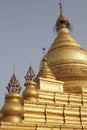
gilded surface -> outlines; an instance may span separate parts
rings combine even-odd
[[[58,31],[58,35],[57,37],[48,51],[46,55],[47,59],[44,59],[43,62],[42,67],[37,76],[36,79],[37,84],[33,81],[32,80],[34,76],[34,74],[31,65],[25,77],[26,82],[25,83],[25,89],[22,96],[19,95],[15,93],[13,93],[13,88],[10,94],[6,95],[6,101],[0,113],[0,130],[17,130],[15,129],[22,130],[87,130],[87,75],[87,54],[86,52],[79,44],[70,34],[68,29],[70,24],[69,23],[67,18],[63,15],[61,2],[60,4],[60,16],[57,21],[56,26],[57,26],[56,31]],[[11,82],[11,85],[14,87],[14,82]],[[21,104],[21,103],[21,98],[23,102],[23,104]],[[58,81],[61,80],[65,82]],[[48,64],[47,66],[47,61],[48,60]],[[7,87],[8,89],[9,91],[9,87]],[[58,80],[55,79],[57,78]],[[23,100],[22,98],[23,95]]]
[[[26,88],[25,87],[25,91],[24,89],[22,96],[23,94],[23,99],[26,100],[33,101],[37,101],[38,97],[39,97],[37,89],[36,90],[37,83],[33,81],[33,79],[35,75],[33,70],[31,66],[30,66],[25,77],[25,81],[26,80],[25,84],[24,84]]]
[[[45,56],[42,61],[42,64],[40,70],[37,75],[35,79],[36,83],[40,77],[43,78],[47,78],[56,80],[56,78],[52,71],[49,67],[47,62],[47,58]]]
[[[47,55],[46,55],[48,60],[48,64],[50,68],[51,68],[57,79],[62,80],[62,79],[67,80],[71,78],[77,78],[81,77],[83,78],[87,78],[86,75],[86,71],[85,71],[87,68],[87,54],[85,50],[83,50],[81,46],[71,37],[69,33],[68,33],[66,28],[62,28],[57,37],[48,51]]]
[[[32,81],[27,81],[29,82],[25,82],[25,88],[26,86],[25,91],[24,89],[22,96],[23,94],[23,99],[26,100],[33,101],[37,101],[38,97],[39,97],[38,92],[36,89],[36,85],[38,85],[36,83]]]
[[[3,106],[1,111],[3,116],[2,119],[2,121],[7,122],[14,122],[15,123],[22,122],[22,118],[24,113],[22,103],[21,105],[22,96],[18,94],[14,93],[11,93],[7,95],[6,95],[5,99],[6,98],[4,106]]]
[[[70,64],[72,63],[68,64],[70,63],[63,65],[55,66],[55,68],[52,68],[53,71],[55,75],[59,80],[64,81],[73,80],[71,79],[75,80],[77,79],[82,80],[80,79],[86,80],[87,78],[87,66],[86,65],[76,64]]]

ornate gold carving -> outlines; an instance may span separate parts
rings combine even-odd
[[[64,89],[65,92],[72,93],[76,93],[81,94],[82,93],[82,89],[81,86],[65,86]]]
[[[58,66],[52,69],[52,70],[58,79],[61,80],[74,79],[83,78],[81,79],[86,79],[87,77],[87,66],[79,65],[64,65],[62,66]]]

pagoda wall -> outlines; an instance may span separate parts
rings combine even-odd
[[[67,125],[60,126],[62,125],[58,125],[54,126],[53,124],[37,124],[27,123],[17,124],[13,123],[15,124],[9,123],[2,122],[0,126],[0,130],[17,130],[15,129],[20,130],[87,130],[87,127],[86,126],[82,127],[84,126],[77,126],[79,125],[75,126],[75,128],[72,127],[72,125],[69,125],[65,126]]]
[[[74,79],[76,80],[65,81],[64,84],[64,92],[71,93],[83,94],[87,95],[87,80],[85,79],[86,80],[77,79],[79,80]]]
[[[0,130],[16,130],[14,129],[23,130],[87,130],[87,96],[84,94],[78,95],[74,94],[62,93],[55,93],[51,92],[39,91],[39,97],[37,102],[30,101],[26,100],[24,102],[24,113],[23,122],[21,123],[14,123],[4,122],[0,122]]]
[[[87,106],[87,93],[78,94],[66,93],[61,93],[53,92],[55,93],[51,92],[47,91],[48,92],[44,91],[39,91],[39,97],[38,102],[43,103],[49,103],[56,104],[67,105],[82,106],[80,105],[85,106]]]
[[[87,122],[87,97],[84,95],[80,95],[60,93],[55,93],[39,91],[39,98],[37,103],[26,101],[24,103],[24,112],[25,110],[24,117],[24,122],[28,123],[29,122],[42,123],[47,124],[51,124],[58,125],[56,124],[63,125],[68,125],[72,124],[74,126],[78,125],[81,126],[86,126]]]

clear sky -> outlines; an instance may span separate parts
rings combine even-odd
[[[39,69],[39,65],[40,61],[43,56],[42,47],[45,47],[47,51],[48,49],[52,43],[56,36],[56,35],[53,30],[53,28],[57,19],[59,15],[59,5],[58,0],[0,0],[0,62],[0,108],[4,101],[5,93],[7,92],[5,88],[7,85],[13,73],[13,64],[15,67],[15,72],[17,77],[23,89],[24,87],[24,81],[25,83],[24,77],[29,67],[30,62],[35,72],[36,73],[37,73]],[[64,13],[72,24],[72,29],[71,33],[76,40],[86,49],[87,49],[87,0],[62,0],[63,10]]]

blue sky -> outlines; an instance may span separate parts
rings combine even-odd
[[[13,73],[13,64],[15,67],[15,71],[17,78],[19,81],[23,89],[24,89],[24,81],[25,83],[24,77],[29,67],[30,62],[35,72],[36,73],[37,73],[39,69],[39,65],[40,61],[43,56],[42,47],[45,47],[47,51],[48,49],[52,43],[56,36],[56,35],[53,30],[53,28],[57,19],[59,15],[59,7],[58,0],[0,0],[0,62],[0,108],[4,101],[5,93],[7,92],[5,88],[7,85]],[[63,10],[64,13],[72,24],[72,29],[71,33],[76,40],[86,49],[87,49],[87,0],[62,0]]]

